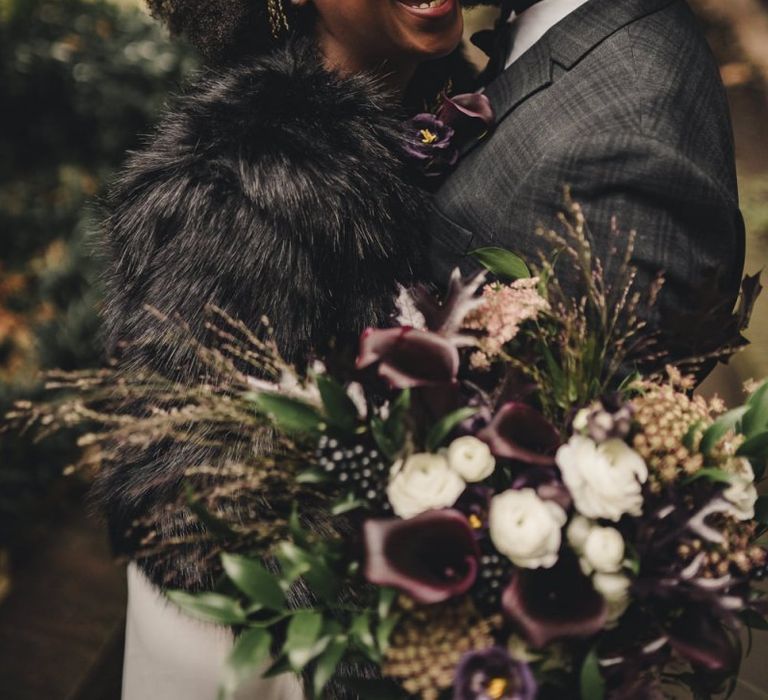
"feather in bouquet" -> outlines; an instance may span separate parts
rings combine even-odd
[[[169,594],[188,613],[235,628],[238,636],[221,685],[225,696],[252,673],[304,672],[309,696],[322,697],[335,681],[362,697],[485,700],[544,698],[662,698],[667,686],[683,685],[702,698],[728,687],[739,671],[741,629],[766,627],[766,604],[756,584],[767,573],[768,555],[760,539],[768,527],[768,502],[755,489],[768,459],[768,383],[754,387],[745,405],[726,412],[721,402],[692,396],[693,379],[670,364],[664,374],[631,374],[630,368],[663,364],[663,354],[643,326],[662,281],[643,296],[633,290],[632,237],[619,237],[609,285],[603,263],[592,254],[581,210],[574,203],[560,233],[544,232],[583,279],[584,296],[576,299],[563,292],[553,260],[542,260],[533,277],[522,260],[496,248],[474,253],[496,280],[487,283],[485,272],[465,281],[455,272],[442,302],[421,288],[403,294],[401,325],[364,332],[355,365],[332,372],[320,364],[304,375],[281,363],[275,348],[220,313],[222,349],[198,348],[215,372],[204,387],[169,387],[150,377],[121,384],[134,401],[147,400],[153,408],[140,414],[105,410],[114,403],[93,388],[105,385],[111,374],[64,376],[64,385],[87,391],[43,410],[23,405],[16,415],[54,425],[93,419],[105,428],[84,438],[87,443],[199,440],[245,445],[222,471],[190,464],[187,493],[177,507],[199,527],[184,530],[187,538],[205,541],[222,574],[215,592]],[[741,331],[759,283],[748,278],[734,328]],[[355,663],[375,672],[345,678]],[[150,521],[146,546],[154,542]]]

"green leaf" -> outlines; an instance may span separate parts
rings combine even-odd
[[[247,629],[236,641],[225,663],[222,675],[219,696],[221,700],[231,698],[242,683],[249,678],[264,671],[263,666],[270,657],[272,638],[268,630],[260,628]]]
[[[319,697],[327,683],[330,681],[338,665],[346,653],[348,647],[347,638],[340,636],[331,640],[327,647],[317,660],[314,674],[313,685],[315,695]]]
[[[276,611],[283,609],[285,602],[285,597],[277,577],[266,570],[260,562],[243,556],[224,553],[221,558],[224,569],[227,575],[237,587],[241,591],[250,598],[253,602],[261,604],[265,608]]]
[[[296,672],[301,672],[307,664],[325,649],[330,642],[330,637],[320,638],[323,622],[322,614],[308,610],[300,610],[295,613],[288,626],[284,649],[292,669]]]
[[[705,478],[711,481],[721,483],[732,483],[732,475],[722,469],[716,468],[703,468],[698,471],[683,481],[684,484],[689,484],[700,479]]]
[[[392,634],[400,619],[400,615],[392,615],[385,619],[381,620],[376,629],[376,644],[381,653],[385,653],[389,647],[389,641]]]
[[[359,499],[355,498],[353,494],[348,494],[345,498],[333,504],[331,508],[331,513],[335,516],[342,515],[362,507],[366,506],[366,502]]]
[[[208,593],[192,594],[182,591],[169,591],[167,594],[168,598],[188,614],[196,618],[222,625],[235,625],[247,623],[247,618],[245,612],[238,601],[230,597],[215,593]]]
[[[470,252],[469,254],[476,258],[485,268],[498,277],[502,277],[514,280],[531,277],[530,270],[523,259],[510,251],[503,248],[495,247],[483,247]]]
[[[387,618],[396,599],[398,594],[397,589],[382,587],[379,592],[379,599],[377,613],[381,621]]]
[[[425,447],[428,452],[435,452],[457,425],[475,415],[479,409],[470,407],[465,407],[455,411],[442,418],[430,431],[426,440]]]
[[[586,657],[582,666],[580,676],[580,682],[581,696],[582,700],[603,700],[605,693],[605,682],[600,671],[597,654],[594,648]]]
[[[300,484],[308,484],[310,485],[326,483],[328,478],[324,472],[318,469],[309,469],[298,474],[295,481]]]
[[[353,619],[349,629],[349,633],[352,638],[359,643],[366,655],[375,662],[379,660],[379,653],[375,638],[371,630],[371,621],[369,613],[366,612],[356,615]]]
[[[700,451],[705,455],[709,455],[719,441],[730,431],[737,432],[739,423],[744,414],[749,410],[749,406],[743,406],[729,411],[716,420],[703,434],[700,445]]]
[[[752,458],[764,458],[768,457],[768,431],[755,435],[744,442],[739,448],[737,452],[737,456],[746,456]]]
[[[354,433],[358,420],[358,412],[355,405],[348,395],[344,387],[328,375],[323,374],[316,377],[317,384],[320,392],[328,422],[334,426],[348,433]]]
[[[752,610],[746,610],[741,615],[742,619],[748,627],[763,631],[768,631],[768,620],[761,615]]]
[[[383,454],[393,462],[396,458],[400,448],[388,434],[384,423],[379,417],[374,417],[371,421],[371,432],[378,447]]]
[[[742,422],[742,427],[744,433],[749,439],[758,433],[768,429],[768,381],[765,381],[750,397],[747,403],[749,409]]]
[[[278,545],[276,555],[281,567],[282,574],[281,578],[285,587],[287,587],[305,574],[311,567],[309,556],[305,551],[292,542],[283,542]]]
[[[315,434],[319,432],[322,424],[322,418],[317,410],[312,406],[302,401],[274,393],[263,392],[249,395],[259,411],[269,416],[272,421],[281,429],[293,433],[304,433]]]
[[[695,445],[695,440],[698,433],[700,432],[703,425],[703,421],[697,421],[691,425],[683,438],[683,445],[690,451],[694,451]]]

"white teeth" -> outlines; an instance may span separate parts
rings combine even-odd
[[[433,0],[430,2],[423,2],[417,5],[412,5],[418,9],[429,9],[438,7],[442,5],[447,0]]]

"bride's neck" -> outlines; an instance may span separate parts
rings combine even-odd
[[[398,61],[387,59],[376,61],[364,55],[362,51],[357,51],[340,41],[332,34],[324,29],[321,25],[318,29],[318,44],[325,63],[326,67],[344,75],[351,75],[364,72],[380,76],[385,85],[399,94],[403,94],[408,84],[413,77],[418,66],[418,61],[405,59]]]

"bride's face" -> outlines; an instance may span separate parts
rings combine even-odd
[[[460,42],[463,28],[463,20],[459,0],[312,0],[319,15],[322,30],[334,37],[335,41],[360,56],[372,67],[383,62],[420,61],[443,56],[451,52]]]

